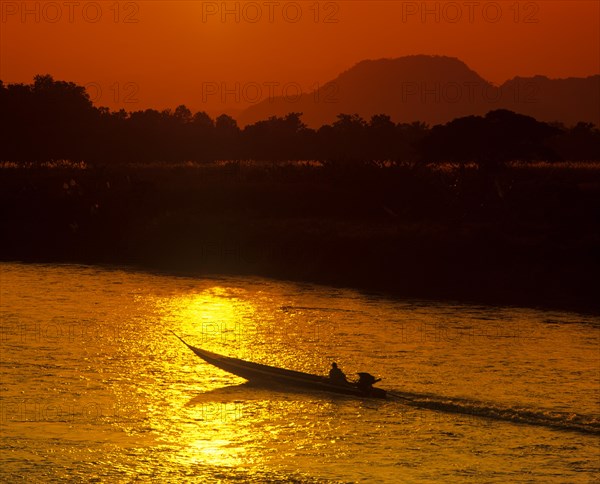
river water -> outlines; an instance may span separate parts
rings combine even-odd
[[[290,482],[600,482],[600,318],[573,313],[410,300],[396,300],[339,288],[244,277],[185,277],[73,265],[28,265],[4,263],[1,268],[0,482],[132,482]],[[325,374],[333,360],[349,375],[365,370],[384,379],[378,385],[397,394],[393,399],[378,401],[307,392],[282,392],[250,387],[241,379],[202,362],[168,331],[180,333],[189,343],[219,353],[292,369]]]

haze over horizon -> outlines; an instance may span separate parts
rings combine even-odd
[[[148,108],[171,109],[183,103],[194,111],[236,113],[271,96],[314,91],[363,60],[387,58],[392,59],[418,54],[456,57],[487,81],[499,85],[515,77],[546,76],[550,78],[586,77],[600,73],[600,3],[592,1],[560,1],[549,2],[484,2],[475,7],[469,2],[285,2],[276,4],[272,2],[119,2],[112,4],[89,2],[75,5],[68,2],[3,2],[0,38],[0,78],[4,83],[31,82],[35,74],[51,74],[54,78],[86,85],[96,105],[131,111]]]

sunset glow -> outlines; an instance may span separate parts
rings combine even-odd
[[[527,482],[545,484],[600,482],[600,300],[598,296],[600,213],[600,0],[405,1],[401,0],[116,1],[0,1],[0,482],[318,483]]]
[[[93,2],[2,2],[2,27],[0,35],[0,78],[5,82],[30,82],[35,74],[48,74],[86,86],[95,103],[115,109],[175,108],[179,104],[214,114],[238,111],[256,101],[301,90],[312,91],[364,59],[394,58],[414,54],[431,54],[457,57],[487,80],[499,84],[516,76],[545,75],[552,78],[593,75],[600,72],[600,3],[591,1],[481,2],[342,1],[336,2],[199,2],[183,1]]]

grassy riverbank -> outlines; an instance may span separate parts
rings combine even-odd
[[[343,285],[413,297],[458,299],[497,303],[598,310],[597,279],[600,267],[600,166],[567,164],[511,165],[489,171],[472,166],[406,166],[225,163],[212,165],[126,166],[91,167],[67,165],[36,167],[6,165],[0,169],[1,255],[3,260],[124,264],[176,272],[250,274]]]

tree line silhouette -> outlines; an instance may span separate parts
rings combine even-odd
[[[285,160],[309,160],[355,162],[386,161],[393,163],[410,162],[472,162],[490,165],[514,160],[575,161],[600,160],[600,130],[592,124],[582,122],[570,128],[560,123],[546,123],[506,110],[490,111],[487,115],[458,118],[446,124],[432,127],[420,122],[395,124],[387,114],[374,115],[368,121],[356,114],[338,114],[336,122],[313,129],[302,122],[301,113],[291,112],[283,117],[271,117],[240,129],[235,119],[223,113],[214,120],[204,112],[193,113],[183,104],[172,110],[111,111],[107,108],[94,106],[84,87],[71,82],[55,81],[51,75],[37,75],[32,84],[5,84],[0,80],[0,110],[2,161],[19,162],[44,162],[60,160],[81,161],[92,163],[176,163],[190,161],[238,160],[243,159],[272,161]]]

